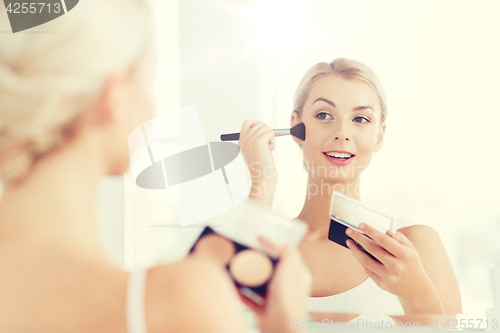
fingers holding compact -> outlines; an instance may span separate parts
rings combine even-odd
[[[310,296],[312,285],[312,276],[309,270],[303,261],[300,253],[295,246],[288,245],[280,247],[274,244],[269,240],[263,237],[259,237],[258,242],[265,247],[267,252],[280,258],[268,288],[264,308],[257,308],[251,305],[250,308],[258,315],[261,329],[262,332],[273,332],[282,331],[282,324],[289,321],[294,318],[298,320],[306,320],[305,303],[306,297]]]
[[[406,248],[409,247],[413,248],[412,244],[399,232],[397,238],[392,236],[393,232],[389,231],[386,233],[382,233],[371,226],[364,223],[360,223],[359,228],[363,233],[354,230],[350,228],[346,229],[346,233],[363,246],[364,248],[382,262],[386,261],[394,257],[401,257],[406,252]],[[368,251],[370,247],[375,253]],[[365,248],[364,242],[367,246]],[[390,257],[386,254],[392,255]],[[380,256],[379,258],[376,253]]]
[[[414,249],[412,242],[402,233],[397,231],[389,230],[385,233],[400,243]]]
[[[366,267],[380,275],[387,274],[391,269],[397,265],[400,259],[405,259],[409,251],[414,250],[413,245],[408,240],[404,241],[399,235],[397,240],[390,235],[381,232],[366,224],[361,223],[359,228],[364,234],[351,228],[346,229],[346,234],[365,249],[365,250],[379,261],[374,260],[370,256],[351,242],[351,246],[347,245],[353,252],[356,258]]]
[[[378,276],[382,275],[386,272],[386,268],[384,264],[387,260],[383,257],[387,254],[385,250],[381,248],[375,243],[367,237],[360,233],[355,231],[348,232],[348,234],[353,240],[348,240],[346,242],[347,245],[356,259],[361,263],[364,268],[378,275]],[[374,257],[380,261],[378,262],[356,245],[353,241],[354,240],[369,253]]]
[[[312,276],[308,268],[303,261],[298,249],[294,246],[286,246],[280,250],[280,259],[278,263],[272,280],[269,286],[266,298],[266,305],[268,313],[273,319],[281,318],[287,322],[294,318],[298,320],[306,320],[306,314],[305,308],[306,304],[306,297],[310,296],[312,285]],[[268,330],[273,332],[277,330]]]
[[[275,278],[280,279],[282,274],[286,275],[295,275],[299,274],[300,281],[298,283],[302,285],[301,289],[305,290],[306,296],[309,296],[312,286],[312,276],[308,268],[304,262],[300,253],[296,246],[288,245],[279,247],[271,241],[263,236],[259,236],[258,239],[259,243],[265,247],[268,252],[272,255],[280,258],[275,276]]]
[[[419,280],[424,281],[427,277],[420,260],[418,253],[411,242],[400,232],[391,232],[383,233],[366,224],[363,227],[360,223],[360,229],[367,234],[365,235],[350,228],[345,233],[358,243],[369,253],[380,261],[379,263],[351,242],[348,246],[355,257],[365,269],[370,271],[377,275],[375,281],[381,288],[399,296],[407,295],[411,293],[415,281]]]

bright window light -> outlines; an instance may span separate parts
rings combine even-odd
[[[252,48],[254,52],[272,52],[276,55],[282,56],[299,48],[304,46],[305,43],[316,40],[313,34],[308,27],[307,16],[305,13],[307,10],[307,2],[303,1],[286,0],[269,0],[265,1],[259,1],[257,7],[246,7],[233,5],[229,5],[226,9],[249,20],[251,27],[254,40],[252,44]]]

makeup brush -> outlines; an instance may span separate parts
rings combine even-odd
[[[273,129],[274,133],[275,131],[276,136],[291,135],[296,137],[303,141],[305,140],[306,136],[306,129],[304,123],[300,123],[289,129]],[[220,140],[223,141],[239,140],[240,133],[232,133],[230,134],[223,134],[220,136]]]

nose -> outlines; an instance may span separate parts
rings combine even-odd
[[[342,141],[349,141],[350,139],[350,135],[346,129],[347,125],[346,126],[343,122],[339,122],[337,128],[335,132],[335,141],[341,142]]]

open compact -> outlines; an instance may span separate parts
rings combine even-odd
[[[273,213],[248,200],[237,213],[231,215],[233,226],[221,220],[217,223],[226,226],[215,230],[207,225],[203,230],[190,249],[189,254],[212,261],[226,269],[230,277],[240,292],[258,305],[263,305],[269,283],[272,279],[277,264],[279,260],[271,250],[263,245],[259,239],[262,237],[280,247],[286,244],[291,244],[297,246],[307,230],[307,226],[304,222],[297,220],[289,220]]]
[[[206,259],[212,260],[223,267],[228,271],[229,275],[241,293],[253,301],[257,304],[262,305],[266,294],[268,285],[273,275],[275,267],[279,259],[274,257],[263,251],[249,247],[218,234],[211,228],[207,226],[189,252]]]
[[[371,226],[375,229],[383,233],[392,228],[393,218],[367,207],[359,201],[352,198],[339,192],[334,191],[331,198],[330,211],[330,221],[329,234],[328,239],[344,247],[348,248],[346,241],[349,239],[355,243],[358,247],[376,261],[381,262],[371,254],[353,239],[345,234],[347,228],[352,228],[355,232],[359,232],[370,238],[359,229],[359,224],[363,222]]]

